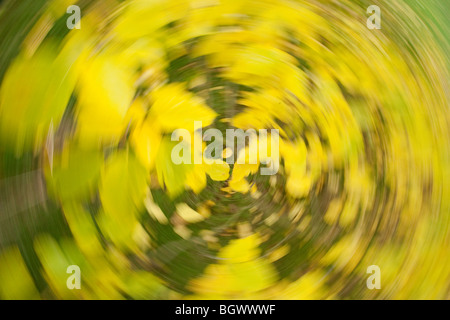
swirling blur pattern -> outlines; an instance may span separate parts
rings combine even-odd
[[[0,7],[0,299],[450,299],[450,127],[449,104],[450,1],[446,0],[101,0],[4,0]],[[193,121],[202,121],[204,128],[279,129],[280,168],[276,176],[259,175],[258,164],[175,165],[171,160],[171,132],[178,127],[193,130]],[[366,285],[368,266],[380,266],[382,288],[370,290]],[[367,28],[368,6],[377,4],[381,11],[381,30]],[[81,290],[69,290],[66,284],[70,264],[81,269]],[[81,7],[80,29],[67,28],[67,8],[73,4]]]

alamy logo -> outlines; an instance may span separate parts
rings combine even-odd
[[[75,5],[72,5],[67,8],[67,13],[72,15],[67,19],[66,24],[68,28],[68,29],[72,30],[73,29],[80,29],[81,27],[80,18],[81,20],[81,10],[79,6]]]
[[[372,265],[367,268],[367,274],[371,274],[368,278],[366,282],[367,288],[371,290],[376,289],[381,289],[381,274],[380,267],[376,265]]]
[[[79,266],[75,265],[71,265],[67,267],[66,273],[71,274],[68,278],[66,282],[66,284],[67,288],[71,290],[76,289],[81,289],[81,271]]]
[[[378,6],[374,5],[372,5],[367,8],[367,14],[371,14],[371,15],[367,20],[367,26],[370,30],[377,29],[381,29],[381,10]]]
[[[261,129],[257,131],[253,129],[249,129],[245,131],[241,129],[227,129],[225,133],[225,139],[222,132],[217,129],[207,129],[201,136],[202,128],[202,121],[194,121],[194,133],[193,138],[190,131],[186,129],[176,129],[171,136],[172,141],[180,142],[172,148],[171,157],[174,164],[201,164],[205,161],[211,163],[221,163],[225,156],[227,164],[262,164],[260,171],[261,175],[273,175],[277,173],[279,168],[279,129],[272,129],[269,134],[268,129]],[[203,146],[205,140],[210,142],[203,151]],[[226,147],[224,157],[224,143]]]

